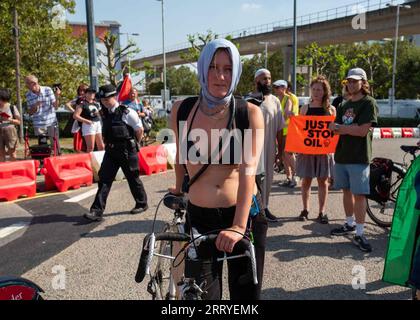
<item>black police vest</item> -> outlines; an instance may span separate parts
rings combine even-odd
[[[121,104],[115,111],[114,113],[109,112],[107,108],[102,108],[103,116],[103,136],[106,144],[123,144],[122,147],[124,147],[126,142],[135,138],[134,129],[126,124],[122,119],[123,115],[129,113],[129,108]]]

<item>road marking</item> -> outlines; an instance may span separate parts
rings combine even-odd
[[[11,225],[11,226],[0,229],[0,239],[3,238],[4,238],[22,229],[29,225],[29,223],[27,222],[22,222]]]
[[[96,194],[98,189],[99,188],[95,188],[93,189],[88,191],[72,198],[66,200],[63,202],[72,203],[76,203],[80,201],[90,197],[91,196]]]

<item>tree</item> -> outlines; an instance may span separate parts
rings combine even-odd
[[[207,34],[202,34],[198,33],[194,34],[189,34],[187,37],[191,47],[189,48],[187,53],[181,53],[179,57],[187,63],[193,64],[193,63],[198,61],[202,47],[203,47],[209,42],[220,37],[216,34],[211,31],[212,30],[207,30]],[[229,35],[224,38],[232,42],[233,37]],[[239,50],[239,44],[235,43],[236,46]]]
[[[136,54],[140,52],[140,49],[136,48],[134,42],[129,42],[126,47],[122,48],[118,48],[116,44],[117,39],[118,39],[116,35],[107,32],[101,40],[104,44],[106,48],[106,53],[105,55],[106,61],[103,60],[100,54],[97,58],[106,66],[107,74],[103,74],[107,82],[117,86],[117,78],[123,74],[123,73],[128,72],[128,65],[125,66],[124,70],[117,70],[116,67],[119,61],[121,61],[125,58],[127,58],[132,54]],[[139,72],[139,70],[131,67],[130,73],[134,74]]]
[[[396,95],[397,99],[420,99],[420,48],[414,45],[407,42],[402,42],[399,46],[397,69],[396,86]]]
[[[38,77],[42,85],[50,85],[61,82],[63,86],[63,99],[74,97],[76,88],[80,82],[86,82],[88,74],[86,39],[73,37],[71,28],[67,25],[57,27],[54,23],[58,12],[52,9],[59,4],[64,9],[74,13],[75,1],[57,0],[37,0],[35,6],[33,1],[4,0],[0,2],[0,41],[1,45],[0,58],[2,66],[0,70],[0,86],[11,89],[14,98],[16,92],[15,85],[15,78],[16,74],[14,40],[12,31],[13,25],[13,9],[15,5],[19,15],[21,67],[22,96],[27,91],[23,82],[23,77],[29,73],[34,74]]]
[[[172,67],[168,69],[167,77],[168,85],[171,91],[171,95],[198,95],[200,90],[200,86],[197,78],[197,74],[190,69],[190,68],[186,66],[182,66],[178,68]]]

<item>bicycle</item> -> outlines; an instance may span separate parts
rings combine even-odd
[[[409,165],[406,161],[407,156],[409,153],[412,157],[411,164],[416,158],[416,153],[420,150],[420,146],[412,146],[400,145],[401,150],[405,152],[403,159],[403,163],[392,162],[391,170],[389,194],[385,201],[374,200],[367,197],[367,213],[372,220],[380,227],[389,228],[391,225],[394,211],[399,189],[408,169]]]
[[[23,278],[7,277],[0,277],[0,301],[3,300],[43,300],[41,293],[44,292],[39,286],[32,282],[28,280]]]
[[[199,261],[199,259],[196,248],[203,244],[215,241],[220,230],[216,230],[200,235],[194,231],[192,236],[186,233],[183,219],[186,208],[186,199],[178,197],[174,195],[168,194],[161,201],[158,205],[155,215],[155,221],[158,208],[163,200],[167,208],[174,210],[174,216],[173,221],[165,225],[162,233],[154,233],[154,224],[152,228],[152,233],[147,234],[144,239],[138,267],[135,278],[136,283],[141,283],[148,274],[150,277],[147,288],[148,292],[152,295],[153,300],[192,300],[202,300],[206,287],[206,282],[198,284],[194,278],[187,277],[175,269],[180,267],[184,259],[191,259],[188,261]],[[234,251],[230,256],[225,253],[223,257],[217,258],[217,261],[247,257],[251,260],[252,269],[252,273],[254,284],[258,284],[256,266],[255,249],[253,243],[243,234],[244,238],[236,244]],[[155,266],[152,266],[153,257],[157,256],[157,262]],[[176,265],[177,259],[184,254],[184,258]],[[177,273],[181,280],[176,283]],[[174,245],[176,242],[178,246]]]

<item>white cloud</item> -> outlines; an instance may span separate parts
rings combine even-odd
[[[241,7],[242,11],[246,11],[257,10],[261,8],[262,6],[260,4],[254,3],[243,3]]]

